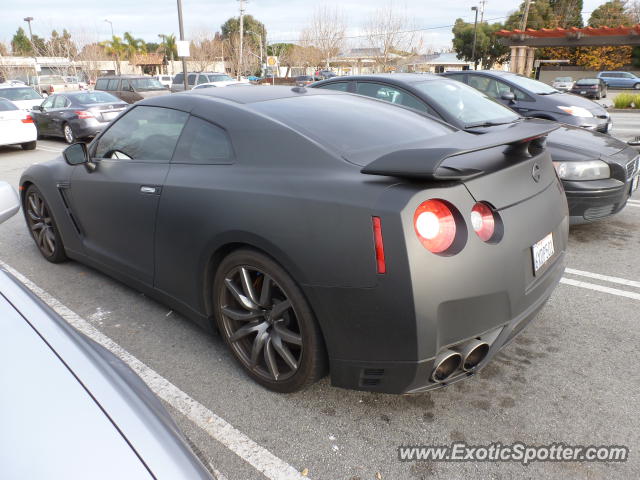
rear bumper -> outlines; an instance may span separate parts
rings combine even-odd
[[[106,122],[100,122],[96,119],[78,119],[70,123],[76,137],[79,138],[92,137],[96,135],[102,131],[110,123]]]
[[[36,141],[37,137],[37,131],[35,125],[31,123],[23,124],[15,127],[0,129],[0,145],[15,145]]]

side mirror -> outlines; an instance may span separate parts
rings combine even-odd
[[[511,102],[515,101],[515,97],[514,93],[510,92],[503,92],[501,95],[501,99],[507,101]]]
[[[84,164],[89,172],[93,172],[96,168],[96,164],[90,161],[86,144],[84,143],[75,143],[67,147],[63,152],[63,156],[68,165],[74,166]]]
[[[32,110],[43,111],[43,107],[40,105],[36,105],[32,107]]]
[[[20,209],[20,200],[18,194],[10,184],[0,180],[0,224],[14,215]]]

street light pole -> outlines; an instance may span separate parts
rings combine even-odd
[[[181,0],[177,0],[179,26],[180,41],[184,41],[184,32],[182,10],[182,4]],[[187,91],[188,89],[187,77],[188,77],[186,57],[182,56],[183,81],[184,85],[184,90]]]
[[[239,57],[238,64],[237,79],[240,80],[243,64],[243,46],[244,24],[244,0],[239,0],[240,7],[239,28]]]
[[[530,8],[530,4],[533,3],[531,0],[525,0],[525,4],[522,21],[521,20],[520,30],[524,31],[525,30],[526,30],[529,12]]]
[[[104,20],[104,21],[110,24],[111,30],[112,40],[115,35],[114,34],[113,24],[112,21],[111,21],[107,19]]]
[[[34,62],[34,70],[36,75],[35,75],[37,78],[38,74],[36,47],[33,40],[32,30],[31,23],[34,19],[35,18],[28,16],[30,17],[25,17],[23,20],[28,23],[29,32],[30,38],[30,43],[31,43]]]
[[[474,70],[477,70],[476,53],[477,32],[478,16],[478,6],[474,6],[470,8],[475,12],[474,33],[473,37],[472,56],[472,60],[474,64]]]

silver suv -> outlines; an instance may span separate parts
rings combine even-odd
[[[206,83],[225,82],[234,81],[234,79],[225,73],[213,72],[193,72],[187,74],[187,78],[188,90],[192,90],[194,86]],[[177,92],[184,91],[184,73],[177,73],[173,79],[173,82],[171,86],[171,92]]]

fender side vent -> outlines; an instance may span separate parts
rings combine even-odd
[[[360,381],[360,386],[374,386],[379,385],[382,380],[384,376],[385,370],[383,369],[362,369],[362,375]]]

